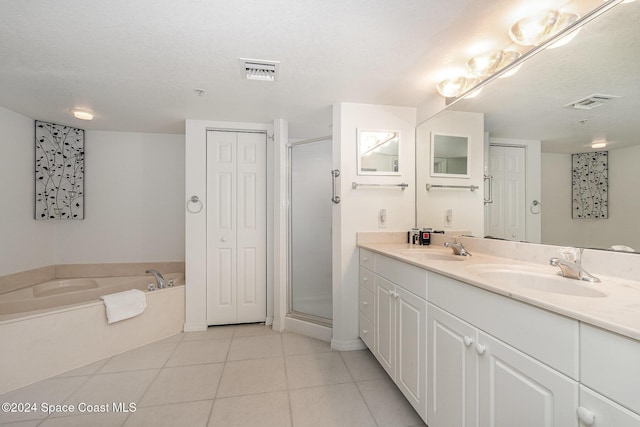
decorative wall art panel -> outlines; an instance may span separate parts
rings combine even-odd
[[[84,219],[84,130],[40,121],[35,121],[35,219],[77,219]]]
[[[572,155],[572,219],[604,219],[608,218],[608,151],[601,152],[581,153]]]

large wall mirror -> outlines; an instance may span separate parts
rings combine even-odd
[[[444,114],[478,113],[483,115],[485,138],[484,173],[491,173],[489,149],[493,144],[519,146],[518,141],[538,142],[527,147],[526,153],[540,156],[539,170],[526,170],[527,174],[537,174],[539,197],[531,198],[527,189],[520,190],[523,222],[540,221],[539,240],[521,236],[512,240],[539,241],[546,244],[609,249],[615,245],[623,245],[640,251],[640,229],[637,224],[640,211],[640,129],[637,116],[640,110],[640,2],[617,4],[585,23],[572,41],[561,47],[543,50],[525,60],[519,71],[511,77],[495,79],[475,98],[458,100],[430,121]],[[572,219],[572,154],[607,150],[609,160],[608,167],[609,217],[605,219]],[[417,222],[429,209],[429,199],[417,197]],[[606,139],[606,148],[592,148],[592,143]],[[419,126],[417,146],[430,143],[428,138],[421,138]],[[483,233],[473,233],[489,235],[486,221]],[[452,192],[450,198],[459,196]]]
[[[358,175],[400,175],[399,152],[400,132],[391,130],[377,130],[357,129],[357,148],[358,152],[357,159],[357,167]]]

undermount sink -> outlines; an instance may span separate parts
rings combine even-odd
[[[434,249],[418,248],[412,249],[398,251],[403,255],[409,257],[417,261],[463,261],[468,257],[455,255],[452,253],[443,253],[442,251],[438,251]]]
[[[606,297],[607,294],[597,289],[598,284],[591,284],[553,274],[528,270],[491,268],[477,271],[477,275],[487,280],[498,283],[506,284],[510,286],[542,292],[573,296],[593,298],[599,298]]]

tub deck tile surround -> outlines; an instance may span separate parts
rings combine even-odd
[[[341,352],[332,350],[327,343],[291,333],[278,333],[263,325],[238,325],[234,326],[210,327],[207,331],[182,333],[0,396],[1,402],[27,402],[61,404],[87,403],[112,405],[112,401],[136,404],[136,412],[80,413],[0,413],[0,425],[64,426],[173,426],[177,425],[226,427],[258,425],[266,427],[341,426],[426,426],[368,350]],[[199,351],[206,353],[201,357],[184,357],[192,352],[194,344],[200,343]],[[249,345],[255,350],[252,358],[245,350]],[[151,364],[145,366],[150,354],[156,353]]]

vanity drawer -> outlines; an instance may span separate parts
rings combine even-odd
[[[388,257],[382,255],[376,254],[374,270],[375,274],[407,290],[423,299],[427,300],[428,271],[423,269],[401,261]]]
[[[374,253],[362,248],[359,251],[359,260],[360,266],[365,267],[371,270],[375,269],[374,268]]]
[[[375,306],[374,301],[374,293],[362,286],[360,288],[360,309],[361,313],[365,315],[369,320],[374,321],[374,310]]]
[[[617,334],[581,323],[581,383],[587,386],[617,403],[630,409],[635,412],[640,413],[640,342]]]
[[[372,352],[375,352],[375,346],[374,338],[375,336],[373,323],[361,312],[359,315],[359,334],[361,339]]]
[[[593,424],[582,423],[581,426],[591,425],[594,427],[636,427],[640,425],[640,416],[618,405],[612,401],[589,389],[580,385],[580,407],[587,411],[595,417]]]
[[[496,294],[439,274],[431,273],[429,277],[429,301],[433,304],[503,341],[534,358],[561,372],[575,380],[579,379],[579,322],[575,320]]]
[[[360,282],[360,286],[365,288],[372,292],[374,291],[374,276],[373,272],[361,267],[360,270],[360,276],[359,280]]]

